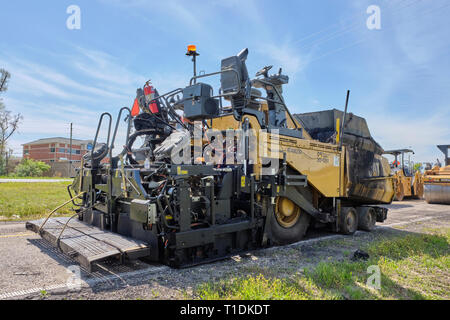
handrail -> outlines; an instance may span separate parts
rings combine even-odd
[[[110,113],[106,112],[105,112],[101,114],[98,124],[95,137],[94,140],[91,152],[91,157],[93,157],[93,153],[96,146],[99,132],[101,126],[103,121],[104,117],[107,116],[109,117],[109,121],[108,132],[107,141],[106,145],[109,146],[109,145],[111,130],[112,117]]]
[[[190,86],[192,85],[192,81],[197,79],[214,75],[221,74],[226,72],[230,72],[230,71],[235,73],[239,84],[241,83],[241,80],[238,71],[237,71],[233,69],[229,68],[227,69],[226,69],[219,71],[206,74],[201,74],[197,76],[192,77],[190,80],[189,84]],[[240,89],[237,92],[237,94],[240,90]]]
[[[126,110],[128,111],[128,121],[126,139],[126,145],[128,142],[128,140],[131,128],[131,118],[132,120],[131,111],[128,107],[122,107],[119,112],[116,122],[113,134],[111,141],[110,148],[110,157],[111,155],[112,150],[114,147],[114,145],[118,129],[119,124],[122,114],[123,111]]]

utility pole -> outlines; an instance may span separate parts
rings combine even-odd
[[[12,152],[11,148],[8,152],[8,150],[6,150],[5,167],[5,171],[7,177],[9,173],[8,170],[8,165],[9,159],[11,156]]]
[[[70,123],[70,139],[69,156],[69,172],[68,177],[72,176],[71,175],[72,167],[72,129],[73,123]]]

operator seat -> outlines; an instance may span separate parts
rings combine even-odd
[[[261,91],[255,88],[251,88],[250,97],[251,98],[249,104],[246,106],[249,108],[259,111],[261,110],[261,104],[257,99],[258,97],[259,99],[262,95]]]

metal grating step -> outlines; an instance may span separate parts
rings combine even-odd
[[[86,224],[78,220],[72,219],[69,223],[58,241],[57,241],[62,229],[67,222],[69,218],[60,217],[49,219],[44,226],[40,233],[41,237],[49,242],[54,246],[59,247],[62,252],[68,255],[90,271],[93,263],[113,257],[120,259],[134,259],[150,255],[150,249],[146,242],[130,238]],[[32,221],[26,222],[26,228],[37,233],[44,219]]]

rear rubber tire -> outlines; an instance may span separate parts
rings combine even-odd
[[[358,227],[358,215],[356,209],[352,207],[344,207],[341,209],[340,220],[340,232],[343,234],[349,235],[353,234],[357,231]]]
[[[376,212],[374,208],[370,207],[359,207],[358,209],[357,207],[358,219],[358,229],[371,232],[370,231],[374,230],[376,222]]]
[[[403,201],[404,195],[404,191],[403,184],[401,183],[399,183],[397,187],[395,195],[393,200],[398,201]]]
[[[424,185],[421,176],[416,174],[415,178],[414,179],[413,190],[414,188],[414,196],[419,199],[423,199],[424,197]]]
[[[296,223],[292,226],[288,228],[282,226],[278,223],[275,212],[275,205],[270,221],[270,226],[271,230],[272,240],[275,245],[283,245],[300,241],[304,237],[310,222],[310,216],[305,211],[301,210],[300,215]]]

